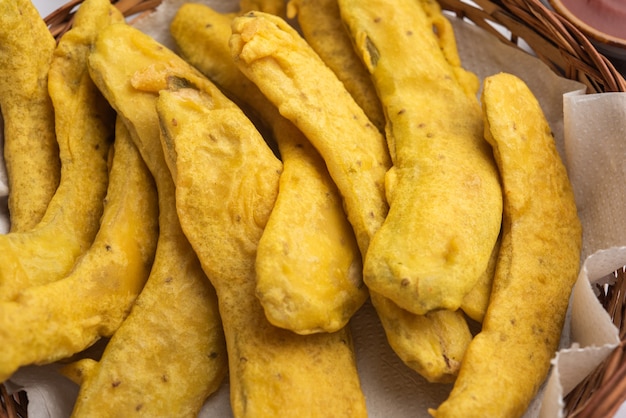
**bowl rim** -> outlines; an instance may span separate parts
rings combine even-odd
[[[605,33],[581,20],[579,17],[574,14],[565,6],[561,0],[548,0],[550,4],[556,12],[568,20],[582,32],[593,40],[619,48],[626,48],[626,39],[621,38],[610,34]]]

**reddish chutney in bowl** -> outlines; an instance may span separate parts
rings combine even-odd
[[[550,0],[556,11],[566,17],[582,30],[592,37],[603,42],[626,45],[626,0]]]

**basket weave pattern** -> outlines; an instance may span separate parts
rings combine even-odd
[[[620,344],[614,350],[592,373],[567,395],[565,399],[565,409],[569,418],[580,418],[609,417],[614,416],[621,405],[626,399],[626,279],[626,272],[623,268],[615,272],[615,283],[606,289],[597,284],[596,292],[599,296],[600,301],[609,314],[614,324],[619,330]]]
[[[439,0],[442,8],[455,12],[457,16],[465,18],[507,43],[519,47],[521,39],[527,43],[539,59],[546,63],[552,71],[566,78],[579,81],[586,85],[589,93],[616,92],[626,91],[626,81],[607,58],[599,53],[589,39],[572,24],[537,0],[475,0],[476,6],[457,0]],[[511,32],[508,38],[495,28],[493,24],[503,26]]]
[[[624,78],[607,58],[598,52],[590,40],[571,23],[547,7],[539,0],[474,0],[472,4],[461,0],[438,0],[442,8],[474,24],[508,44],[522,48],[524,43],[556,74],[583,83],[587,88],[587,93],[626,92],[626,82]],[[585,418],[595,416],[612,416],[626,398],[626,323],[623,319],[626,314],[626,273],[621,270],[616,273],[616,283],[607,289],[598,289],[600,300],[619,329],[622,343],[592,374],[568,395],[565,408],[568,417]],[[28,399],[24,392],[9,394],[4,385],[0,384],[0,418],[26,418]],[[51,33],[57,39],[71,28],[76,7],[84,0],[72,0],[45,18]],[[152,12],[162,0],[111,0],[126,17]]]
[[[27,409],[28,401],[26,393],[22,391],[14,394],[9,394],[5,386],[0,383],[0,418],[27,418]]]

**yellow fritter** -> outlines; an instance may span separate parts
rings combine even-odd
[[[1,0],[0,5],[0,103],[4,126],[4,155],[9,185],[10,196],[8,201],[10,217],[10,231],[17,232],[29,230],[40,222],[59,184],[60,174],[59,150],[55,135],[53,107],[48,92],[47,77],[56,43],[47,26],[30,0]]]
[[[278,17],[259,12],[252,12],[233,19],[230,43],[232,55],[241,71],[258,86],[265,95],[278,109],[281,114],[299,128],[321,155],[333,180],[342,196],[344,208],[354,231],[362,256],[367,252],[371,238],[384,221],[388,208],[384,193],[385,174],[391,164],[384,137],[367,117],[333,72],[329,69],[302,37],[287,23]]]
[[[92,246],[79,260],[68,276],[53,283],[29,288],[20,294],[18,300],[0,302],[0,344],[2,351],[0,362],[0,381],[5,381],[18,367],[30,364],[43,364],[66,358],[85,349],[102,337],[111,336],[126,317],[148,276],[153,258],[158,234],[157,221],[158,216],[156,190],[151,176],[122,123],[118,125],[105,208],[99,230]]]
[[[510,74],[501,73],[484,79],[482,101],[486,120],[485,135],[494,148],[494,152],[502,178],[504,193],[504,213],[501,243],[491,297],[481,331],[471,342],[451,394],[431,415],[437,417],[522,417],[546,376],[558,346],[571,291],[579,272],[582,231],[572,189],[566,170],[556,149],[550,127],[537,100],[522,80]]]
[[[362,280],[362,260],[354,234],[343,210],[341,198],[318,153],[290,121],[283,120],[273,124],[284,165],[279,184],[279,194],[263,234],[259,242],[256,260],[257,287],[256,292],[268,319],[275,325],[303,334],[318,332],[335,332],[346,326],[353,314],[363,305],[369,294]]]
[[[382,133],[385,125],[385,118],[382,107],[369,73],[365,68],[355,51],[350,38],[342,21],[337,0],[290,0],[287,5],[287,17],[292,18],[297,17],[298,24],[304,38],[320,57],[333,71],[342,82],[358,104],[372,122]]]
[[[459,55],[455,35],[450,21],[442,12],[441,6],[437,0],[418,0],[422,7],[431,26],[436,34],[436,39],[442,52],[444,57],[450,65],[459,83],[463,88],[466,94],[473,100],[476,96],[480,87],[480,81],[475,74],[463,68]]]
[[[457,71],[442,51],[438,37],[451,36],[440,32],[446,28],[440,24],[436,35],[432,23],[420,1],[404,0],[391,3],[381,0],[339,0],[341,15],[367,68],[371,73],[387,117],[386,135],[394,157],[393,166],[386,174],[385,189],[390,208],[383,224],[375,233],[364,260],[364,280],[369,289],[386,297],[410,312],[421,314],[437,309],[457,310],[466,294],[472,289],[486,268],[500,230],[502,214],[502,195],[498,174],[490,146],[484,139],[480,105],[475,97],[470,97],[457,77]]]
[[[171,24],[171,32],[183,57],[215,82],[237,102],[247,104],[270,125],[280,151],[283,166],[277,199],[258,246],[256,261],[257,293],[271,324],[303,334],[323,331],[334,332],[345,326],[353,314],[365,301],[368,293],[362,281],[362,266],[361,257],[354,235],[341,204],[341,198],[320,156],[307,139],[293,124],[281,116],[255,85],[240,72],[231,57],[228,45],[232,16],[219,13],[204,5],[186,4],[179,9]]]
[[[465,314],[472,319],[478,322],[482,322],[489,303],[497,261],[500,245],[500,240],[499,238],[495,245],[486,270],[481,276],[476,284],[464,297],[460,307]]]
[[[245,13],[251,11],[259,11],[283,17],[285,16],[286,4],[285,0],[240,0],[239,3],[241,13]]]
[[[303,334],[318,332],[335,332],[346,326],[352,316],[363,304],[369,295],[363,282],[361,255],[351,226],[347,220],[337,188],[328,175],[321,157],[291,122],[282,119],[273,125],[284,165],[279,184],[279,194],[263,234],[259,242],[256,260],[257,287],[256,292],[268,319],[275,325]]]
[[[181,229],[176,210],[174,183],[166,165],[160,140],[159,122],[155,106],[159,95],[134,88],[133,81],[134,74],[152,66],[158,66],[180,58],[146,35],[123,23],[108,26],[98,37],[89,59],[89,68],[92,78],[123,120],[153,177],[157,188],[159,209],[159,234],[153,265],[148,279],[131,312],[112,337],[99,361],[84,366],[85,373],[72,416],[128,416],[138,413],[148,416],[196,416],[207,397],[219,387],[227,373],[227,356],[215,291],[203,271],[197,257]]]
[[[382,323],[388,342],[393,350],[407,366],[413,369],[430,382],[443,383],[449,383],[454,381],[457,375],[467,348],[472,338],[470,330],[462,312],[458,311],[439,310],[430,312],[425,315],[416,315],[401,308],[388,299],[372,292],[371,300]]]
[[[60,183],[51,200],[41,221],[27,231],[9,233],[0,237],[0,300],[11,300],[28,287],[42,285],[63,278],[72,268],[77,258],[89,248],[98,230],[108,180],[107,165],[108,150],[114,135],[115,113],[100,93],[90,78],[87,68],[87,59],[91,45],[100,30],[112,22],[124,20],[120,13],[106,0],[88,0],[78,9],[73,29],[63,36],[54,52],[47,83],[55,113],[56,136],[62,165]],[[31,151],[21,150],[28,155],[33,156]]]
[[[176,152],[170,153],[176,167],[176,195],[178,214],[182,225],[217,292],[228,347],[231,407],[234,417],[282,416],[305,416],[315,417],[340,416],[351,417],[366,416],[364,395],[361,391],[350,335],[344,329],[336,332],[301,335],[271,325],[267,320],[256,294],[255,267],[256,249],[277,195],[281,165],[252,124],[238,107],[228,100],[214,87],[191,82],[196,87],[161,91],[157,107],[163,131],[163,141]]]

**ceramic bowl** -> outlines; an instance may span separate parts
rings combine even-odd
[[[548,0],[550,4],[556,12],[567,19],[590,39],[598,51],[610,59],[622,74],[626,74],[626,1],[622,0]]]

